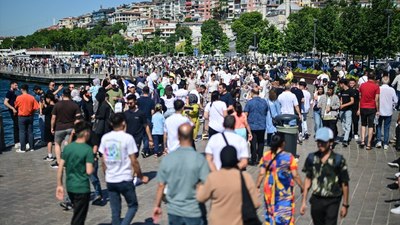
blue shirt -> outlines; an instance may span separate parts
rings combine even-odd
[[[163,115],[159,112],[156,112],[152,117],[152,134],[155,135],[163,135],[164,131],[164,127],[165,119]]]
[[[268,113],[268,105],[265,99],[260,98],[259,96],[255,96],[247,103],[243,111],[248,113],[248,122],[251,129],[252,130],[265,130],[266,128],[266,117]]]

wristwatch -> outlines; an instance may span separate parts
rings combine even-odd
[[[347,204],[348,205],[344,204],[342,204],[343,207],[348,208],[351,206]]]

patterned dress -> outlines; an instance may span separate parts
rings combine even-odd
[[[295,202],[293,189],[294,185],[293,177],[291,171],[293,170],[297,170],[297,162],[291,153],[285,152],[281,152],[272,163],[270,166],[269,171],[266,171],[266,175],[264,183],[264,200],[266,209],[265,216],[265,225],[294,225],[294,218]],[[260,161],[260,166],[266,168],[275,155],[270,151],[264,153],[263,157]]]

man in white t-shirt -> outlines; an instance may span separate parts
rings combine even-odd
[[[297,113],[299,116],[300,114],[300,118],[302,117],[301,114],[298,101],[295,94],[293,94],[290,90],[290,89],[291,88],[289,84],[286,85],[285,86],[285,91],[280,94],[278,98],[278,100],[281,105],[281,113],[284,114],[288,114],[295,115],[295,109]]]
[[[308,139],[309,135],[308,133],[307,120],[307,115],[310,109],[311,101],[311,95],[309,91],[306,88],[307,85],[306,82],[299,82],[299,89],[302,90],[304,97],[304,104],[302,105],[301,112],[303,117],[302,126],[302,134],[305,139]]]
[[[164,137],[163,142],[165,146],[165,153],[169,153],[174,151],[181,146],[179,144],[178,134],[178,130],[179,126],[185,123],[187,123],[192,124],[189,118],[185,116],[182,115],[182,114],[184,107],[184,102],[179,99],[174,102],[174,105],[175,113],[170,116],[165,120],[164,129]]]
[[[105,178],[107,185],[108,192],[111,204],[110,204],[112,212],[112,224],[118,224],[122,223],[126,224],[130,224],[138,208],[138,204],[134,187],[133,186],[133,172],[145,184],[149,181],[148,177],[142,175],[141,168],[135,154],[138,152],[134,138],[125,132],[126,124],[123,113],[116,113],[111,119],[113,130],[102,137],[100,146],[99,147],[99,152],[103,154],[102,161],[102,167],[105,174]],[[121,206],[121,194],[124,195],[128,208],[125,216],[121,223],[120,219]]]
[[[263,98],[268,98],[269,90],[269,80],[264,79],[263,75],[262,74],[262,73],[259,74],[260,84],[260,97]]]
[[[216,75],[215,74],[211,74],[211,79],[208,83],[207,85],[208,93],[212,93],[214,91],[218,90],[218,87],[219,83],[216,79]]]
[[[216,171],[221,169],[221,163],[220,154],[223,148],[227,145],[224,139],[223,135],[225,135],[228,144],[236,148],[239,163],[238,164],[238,168],[243,169],[247,167],[249,155],[248,150],[248,146],[246,140],[239,135],[235,133],[234,129],[235,123],[235,117],[228,114],[224,119],[223,125],[225,129],[225,131],[221,133],[216,134],[211,137],[208,142],[205,151],[207,160],[210,168],[212,172]]]

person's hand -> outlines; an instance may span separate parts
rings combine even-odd
[[[56,198],[61,201],[64,199],[64,190],[63,186],[57,186],[56,191]]]
[[[301,206],[300,210],[300,214],[303,215],[305,214],[307,207],[305,203],[304,202]]]
[[[58,90],[59,90],[63,89],[63,85],[62,84],[58,86]]]
[[[14,115],[18,114],[17,113],[17,111],[14,107],[12,110]]]
[[[139,179],[141,179],[142,183],[147,184],[149,181],[149,177],[145,176],[143,176]]]
[[[149,148],[154,148],[154,144],[153,140],[149,140]]]
[[[51,129],[51,132],[54,136],[55,132],[54,129]]]
[[[346,217],[348,209],[344,206],[341,206],[340,215],[341,219],[342,218]]]
[[[358,115],[356,116],[360,116],[360,110],[358,110],[356,114]]]
[[[380,114],[378,110],[376,113],[376,116],[380,116]]]
[[[167,154],[168,152],[168,148],[166,146],[164,149],[164,154]]]
[[[162,213],[162,209],[159,207],[155,207],[153,210],[153,216],[152,214],[153,223],[158,224],[160,220]]]

